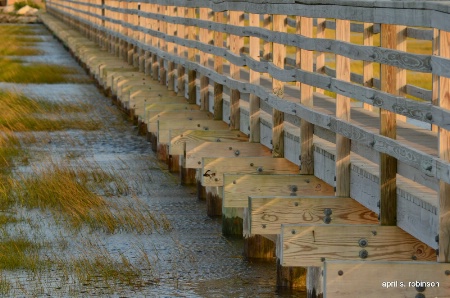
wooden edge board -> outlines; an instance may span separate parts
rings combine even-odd
[[[223,203],[223,207],[248,207],[248,196],[297,196],[301,195],[310,196],[334,196],[334,188],[322,180],[312,175],[291,175],[287,174],[273,175],[255,175],[245,174],[241,175],[233,174],[224,174]]]
[[[424,261],[436,261],[436,250],[420,241],[396,226],[364,225],[337,225],[315,224],[303,224],[291,225],[282,225],[280,241],[282,245],[280,253],[281,264],[288,267],[297,266],[305,267],[310,266],[322,266],[324,260],[385,261],[407,261],[411,260]]]
[[[229,127],[223,121],[217,120],[202,120],[202,119],[182,120],[180,119],[176,121],[163,119],[158,121],[158,142],[166,144],[170,143],[170,130],[175,129],[179,129],[184,128],[187,130],[193,129],[204,130],[215,130],[226,129]],[[150,123],[149,128],[152,129],[152,123]]]
[[[179,155],[183,154],[183,150],[184,148],[183,143],[190,142],[196,143],[209,142],[248,142],[248,137],[243,133],[239,131],[226,129],[227,130],[206,130],[170,130],[169,138],[170,142],[169,147],[169,154],[175,155]]]
[[[262,196],[256,197],[248,196],[249,209],[248,207],[247,212],[249,226],[248,230],[250,234],[280,234],[282,224],[311,224],[316,223],[321,224],[326,223],[330,225],[341,224],[370,224],[374,225],[379,223],[377,214],[365,207],[355,200],[351,198],[328,196]]]
[[[185,168],[191,168],[200,169],[202,166],[202,158],[207,157],[228,157],[271,156],[270,150],[266,147],[258,143],[236,142],[231,143],[221,142],[205,142],[200,144],[192,143],[186,143],[186,150],[184,155],[186,158],[184,159],[185,163]]]
[[[450,297],[450,274],[445,274],[450,272],[450,263],[424,262],[416,262],[412,261],[406,262],[389,262],[373,261],[369,262],[353,261],[325,261],[324,264],[323,274],[324,278],[323,282],[324,298],[332,298],[363,297],[367,298],[390,297],[414,297],[423,291],[424,297]]]
[[[262,157],[242,157],[239,159],[220,157],[222,158],[204,158],[202,164],[202,168],[201,172],[202,176],[202,186],[223,186],[223,174],[281,174],[299,174],[299,166],[284,158]],[[205,176],[208,171],[209,175]]]

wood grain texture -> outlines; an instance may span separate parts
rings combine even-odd
[[[350,195],[350,147],[351,149],[350,139],[340,134],[336,134],[336,195],[339,196],[346,197]],[[351,116],[350,98],[341,94],[336,94],[336,117],[345,121],[350,122]],[[336,54],[336,78],[342,81],[350,82],[350,59]],[[336,19],[336,40],[346,42],[350,42],[350,21]]]
[[[439,215],[439,262],[443,262],[450,263],[450,184],[440,180],[439,203],[440,208]],[[450,161],[450,131],[440,128],[439,131],[439,157],[443,160]],[[450,79],[441,77],[439,79],[439,106],[446,109],[450,109]],[[439,47],[440,51],[439,52],[440,56],[448,58],[450,57],[450,32],[444,31],[439,31],[439,40],[440,42]]]
[[[272,139],[273,157],[284,157],[284,113],[274,108],[272,112]],[[278,43],[273,43],[272,47],[273,47],[272,61],[274,66],[283,69],[285,64],[286,50],[286,45]],[[287,31],[286,20],[287,15],[272,15],[273,28],[273,32],[283,32],[283,33]],[[276,78],[272,78],[272,90],[274,95],[281,99],[284,97],[284,82]]]
[[[284,158],[260,157],[240,157],[239,159],[231,158],[203,158],[203,165],[201,170],[202,180],[202,186],[223,186],[224,181],[222,176],[225,174],[259,174],[263,175],[272,174],[297,174],[299,171],[297,165]]]
[[[169,136],[170,142],[169,153],[173,155],[182,155],[184,147],[183,143],[194,143],[198,144],[206,142],[223,142],[227,143],[240,142],[248,142],[248,137],[244,134],[242,132],[229,130],[206,130],[202,127],[201,129],[197,130],[189,130],[185,129],[179,130],[171,130]]]
[[[178,119],[175,121],[171,119],[162,119],[158,121],[158,143],[162,144],[166,144],[170,143],[170,137],[169,139],[170,130],[177,129],[184,129],[189,130],[189,129],[212,130],[219,130],[228,129],[228,127],[225,123],[221,121],[211,120],[193,120],[195,119],[190,120]]]
[[[259,116],[260,112],[260,102],[259,97],[253,94],[250,94],[249,101],[250,135],[250,142],[260,142],[260,120]],[[252,59],[256,61],[260,61],[260,39],[256,37],[252,36],[249,39],[249,55]],[[250,68],[249,75],[249,83],[259,85],[260,83],[260,73]],[[260,15],[256,14],[249,14],[249,25],[253,27],[260,27]]]
[[[314,169],[313,139],[314,131],[314,125],[301,118],[300,123],[300,174],[314,174]],[[301,57],[297,57],[297,64],[300,59],[300,68],[304,71],[313,72],[313,51],[309,51],[301,49],[297,49],[297,56],[299,53]],[[313,20],[310,18],[300,17],[297,21],[297,32],[303,36],[312,38],[313,34]],[[313,86],[301,82],[300,87],[300,103],[309,107],[313,107]]]
[[[332,212],[329,217],[331,218],[330,225],[341,224],[378,224],[377,214],[360,204],[352,198],[316,196],[312,196],[283,197],[279,196],[271,197],[255,197],[251,196],[248,198],[249,206],[248,210],[249,222],[249,230],[250,234],[281,234],[281,224],[323,224],[326,216],[324,211],[328,209]]]
[[[396,190],[397,160],[393,157],[380,152],[380,221],[382,225],[397,225],[397,197]],[[387,65],[381,65],[381,90],[396,95],[400,94],[400,90],[403,86],[403,71],[395,67]],[[395,49],[402,47],[405,42],[402,32],[404,32],[404,28],[399,26],[393,25],[381,24],[381,45],[386,48]],[[397,129],[396,120],[396,114],[380,108],[380,134],[389,138],[396,139],[396,133]]]
[[[222,120],[223,114],[223,85],[218,83],[219,82],[214,82],[214,105],[213,112],[215,120]],[[223,74],[223,66],[224,60],[221,55],[214,55],[214,71],[219,74]],[[220,31],[214,31],[214,46],[219,48],[223,48],[224,44],[224,34]],[[214,21],[219,24],[223,24],[225,19],[224,16],[224,12],[214,12]]]
[[[327,196],[334,195],[334,188],[320,179],[312,175],[250,175],[224,174],[224,182],[223,205],[225,207],[248,208],[248,196],[272,196],[277,195],[281,196],[300,195],[322,195]]]
[[[242,142],[238,143],[212,142],[207,142],[199,144],[191,143],[186,143],[185,160],[185,168],[199,169],[202,168],[202,159],[206,157],[212,157],[216,158],[221,157],[246,157],[267,156],[271,155],[270,151],[264,146],[258,143],[248,143]]]
[[[444,272],[450,269],[449,264],[439,264],[435,262],[386,262],[378,261],[364,262],[356,261],[352,262],[338,261],[326,261],[324,264],[324,297],[342,298],[351,297],[356,297],[379,298],[381,293],[387,297],[415,297],[418,293],[414,284],[409,284],[417,281],[434,282],[434,287],[430,283],[426,288],[424,293],[428,297],[449,297],[450,289],[450,280]]]
[[[435,250],[415,238],[398,227],[394,226],[364,225],[328,225],[324,224],[320,225],[316,224],[312,225],[303,224],[301,225],[283,225],[281,229],[282,230],[281,237],[282,246],[281,259],[283,266],[322,266],[323,262],[322,257],[327,261],[331,260],[376,261],[408,261],[414,258],[420,261],[434,261],[436,258]],[[362,250],[367,251],[367,257],[363,259],[359,256]],[[361,248],[360,241],[362,239],[366,240],[367,245]]]

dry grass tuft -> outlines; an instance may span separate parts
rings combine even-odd
[[[99,122],[91,120],[79,119],[69,116],[75,113],[80,113],[88,111],[91,107],[86,104],[81,104],[61,102],[56,103],[38,99],[32,99],[18,93],[6,92],[0,92],[0,104],[2,108],[0,111],[0,131],[14,132],[33,131],[52,131],[68,129],[96,130],[101,127]]]
[[[20,269],[29,270],[35,272],[42,267],[42,261],[39,257],[39,253],[40,245],[30,241],[22,236],[18,238],[13,238],[4,240],[0,242],[0,270],[15,270]]]

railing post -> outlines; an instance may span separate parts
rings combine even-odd
[[[175,62],[171,61],[167,61],[168,65],[167,73],[168,79],[167,77],[168,85],[168,90],[174,90],[175,82]],[[172,23],[168,23],[167,26],[167,31],[168,35],[173,36],[175,35],[176,27],[176,25]],[[174,55],[175,51],[174,52],[175,47],[174,43],[170,42],[168,42],[167,46],[167,50],[169,54]],[[176,7],[174,6],[168,6],[167,9],[167,15],[170,16],[175,16],[176,12]]]
[[[272,130],[272,135],[273,157],[284,157],[284,113],[274,108],[272,111],[272,121],[273,125]],[[284,69],[285,64],[286,50],[286,46],[283,44],[273,43],[273,64],[279,68]],[[286,15],[273,15],[273,32],[287,32],[287,22]],[[275,95],[281,99],[283,98],[284,94],[284,82],[272,78],[272,90]]]
[[[373,86],[373,62],[369,61],[363,61],[363,85],[366,87],[372,88]],[[364,23],[363,26],[363,45],[368,46],[373,46],[373,24],[371,23]],[[373,106],[369,104],[365,103],[363,105],[364,109],[371,111],[373,110]]]
[[[159,57],[159,78],[160,84],[165,85],[166,85],[166,75],[165,60],[163,57]],[[159,49],[162,51],[167,51],[167,43],[164,38],[159,38]],[[159,31],[162,33],[167,33],[167,22],[165,21],[159,21]],[[159,5],[159,14],[162,15],[167,15],[167,11],[168,7],[164,5]]]
[[[438,262],[450,262],[450,185],[441,180],[439,184],[439,249]],[[439,127],[439,157],[446,162],[450,162],[450,131]],[[442,76],[439,79],[439,105],[441,108],[450,109],[450,79]],[[439,40],[439,55],[444,58],[450,59],[450,32],[440,30],[438,38]]]
[[[177,95],[180,96],[184,97],[185,95],[185,68],[182,64],[178,64],[177,67]],[[186,37],[185,29],[185,25],[181,24],[177,24],[177,37],[185,39]],[[183,45],[178,45],[177,48],[177,55],[183,58],[184,60],[186,57],[186,47],[182,46]],[[177,7],[177,16],[183,18],[181,17],[185,17],[186,12],[186,8],[184,7]]]
[[[314,174],[314,156],[313,145],[314,125],[302,119],[300,121],[300,174]],[[313,52],[302,49],[297,49],[297,64],[300,59],[300,68],[305,71],[313,72]],[[313,38],[313,22],[312,18],[302,17],[297,17],[297,33],[307,37]],[[300,103],[309,107],[313,107],[313,87],[303,83],[300,86]]]
[[[214,81],[214,105],[213,112],[214,116],[213,116],[215,120],[223,120],[223,85]],[[214,71],[219,74],[223,74],[223,58],[219,55],[214,55]],[[215,30],[214,35],[214,45],[217,47],[223,48],[224,44],[224,33]],[[220,24],[224,23],[224,12],[214,12],[214,19],[215,23],[219,23]]]
[[[156,52],[152,52],[152,67],[151,65],[152,72],[152,79],[154,80],[158,80],[158,58]],[[159,21],[155,20],[156,19],[151,19],[151,27],[153,31],[158,31],[159,29]],[[155,4],[151,4],[151,12],[155,14],[159,12],[159,5]],[[158,38],[154,37],[150,40],[152,40],[152,47],[157,48],[158,48]]]
[[[230,129],[240,129],[240,91],[231,88],[230,101]],[[230,34],[229,41],[230,51],[237,55],[241,53],[243,49],[243,38],[239,36]],[[239,11],[229,11],[229,24],[231,25],[243,27],[244,23],[243,17],[243,13]],[[230,75],[232,79],[239,80],[240,78],[240,67],[234,64],[230,64]]]
[[[188,102],[192,104],[196,104],[196,71],[191,69],[188,69]],[[196,28],[192,26],[187,27],[188,33],[187,33],[189,41],[190,40],[196,40]],[[188,60],[194,62],[196,62],[196,51],[194,48],[190,47],[188,49]],[[187,9],[187,18],[195,19],[195,8],[189,7]]]
[[[209,78],[201,74],[200,79],[200,105],[202,110],[209,110]],[[205,44],[210,44],[211,38],[209,30],[204,28],[199,28],[199,41]],[[201,20],[206,21],[211,21],[211,12],[209,8],[203,8],[203,7],[199,9],[201,14],[199,16]],[[200,65],[208,67],[210,55],[205,52],[199,52],[200,58]]]
[[[351,144],[349,139],[342,135],[336,133],[336,196],[341,196],[346,197],[350,196],[350,148]],[[336,94],[336,117],[350,123],[351,115],[350,98],[339,94]],[[348,82],[350,81],[350,59],[340,55],[336,55],[336,79]],[[336,40],[347,42],[350,42],[350,20],[344,20],[336,19]]]
[[[316,33],[316,38],[325,38],[326,20],[325,18],[317,18]],[[325,53],[323,52],[319,52],[316,56],[316,72],[322,74],[325,72]],[[316,92],[322,94],[324,94],[324,90],[320,88],[316,88]]]
[[[396,158],[380,152],[380,221],[382,225],[397,225],[397,187],[396,183],[397,167],[397,162]],[[396,95],[400,94],[400,90],[403,86],[402,71],[396,67],[383,64],[381,66],[381,90]],[[401,48],[405,40],[405,27],[396,25],[381,24],[381,46],[385,48],[394,49]],[[380,135],[396,139],[396,113],[385,110],[380,108]]]
[[[251,142],[260,142],[260,101],[259,97],[253,94],[250,94],[249,102],[249,118],[250,127],[249,129],[250,133],[249,140]],[[251,58],[257,61],[260,61],[260,39],[254,36],[250,36],[249,41],[249,54]],[[251,84],[260,85],[260,73],[250,69],[249,77],[249,81]],[[249,14],[249,25],[252,27],[260,27],[260,14]]]

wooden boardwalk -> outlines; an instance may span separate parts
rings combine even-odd
[[[44,22],[73,53],[99,83],[145,132],[153,148],[173,173],[178,173],[181,184],[197,184],[199,198],[206,199],[208,216],[222,216],[223,235],[239,235],[245,238],[244,255],[249,258],[277,258],[279,286],[306,288],[311,297],[320,292],[329,297],[378,297],[381,289],[389,296],[421,294],[423,285],[387,286],[382,270],[391,281],[406,282],[415,280],[439,282],[440,286],[425,284],[426,294],[442,297],[450,293],[450,124],[450,24],[448,3],[395,1],[372,2],[324,1],[222,1],[152,0],[148,2],[88,0],[72,1],[48,0],[47,7],[51,15],[43,15]],[[428,52],[419,54],[410,50],[416,41],[426,46]],[[362,65],[362,73],[354,73],[353,61]],[[415,75],[426,83],[418,87],[412,83]],[[364,276],[371,276],[373,283],[362,283]],[[403,281],[405,271],[416,273]]]

